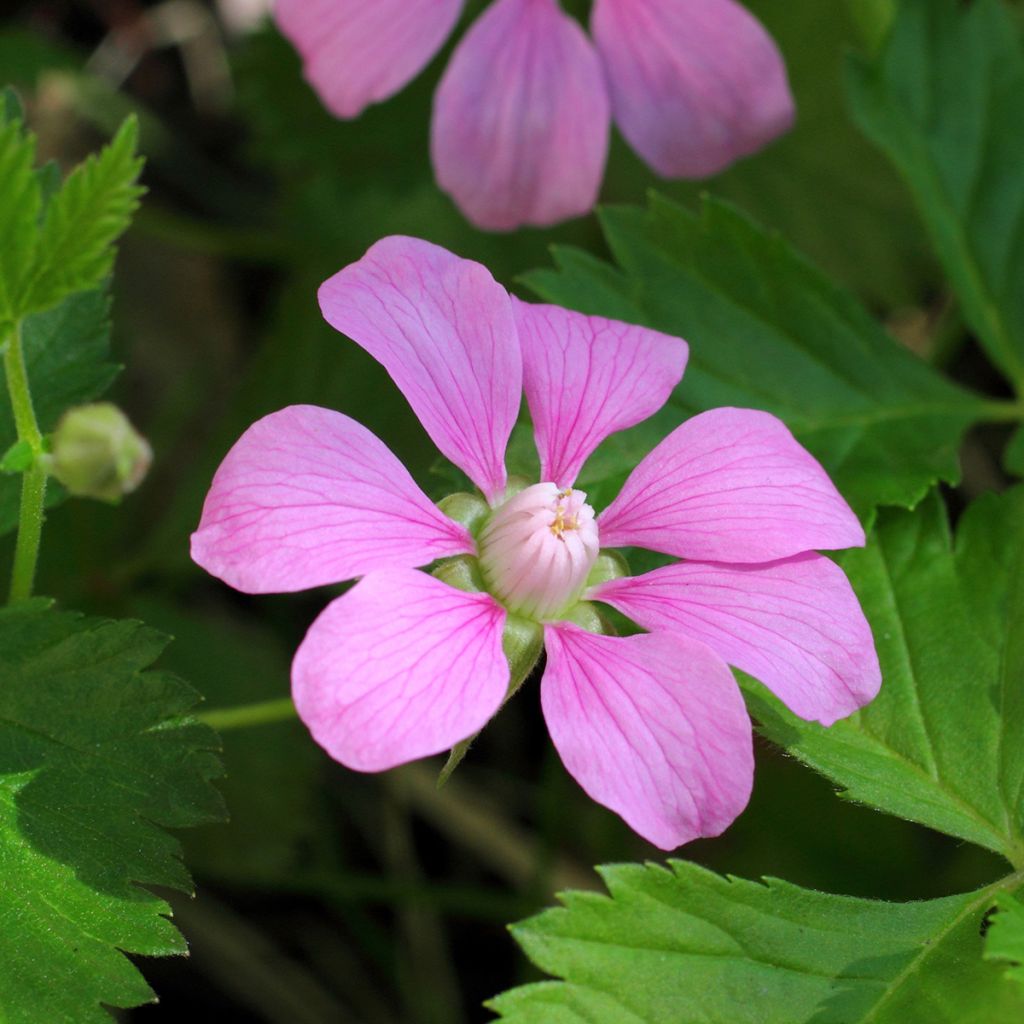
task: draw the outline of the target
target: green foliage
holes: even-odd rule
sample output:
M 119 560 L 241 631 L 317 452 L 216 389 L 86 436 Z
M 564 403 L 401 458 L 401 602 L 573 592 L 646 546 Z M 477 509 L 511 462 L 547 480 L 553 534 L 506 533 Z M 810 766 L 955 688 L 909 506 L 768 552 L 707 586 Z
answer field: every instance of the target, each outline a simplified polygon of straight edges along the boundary
M 845 553 L 842 561 L 873 628 L 885 679 L 880 696 L 863 710 L 827 729 L 798 719 L 760 690 L 750 692 L 751 708 L 769 737 L 840 785 L 848 797 L 1002 853 L 1019 868 L 1024 861 L 1024 673 L 1024 486 L 1002 496 L 986 495 L 965 512 L 953 546 L 943 505 L 936 495 L 914 513 L 891 511 L 882 514 L 867 549 Z
M 110 274 L 114 258 L 113 242 L 127 229 L 143 190 L 136 185 L 143 161 L 135 155 L 138 131 L 136 119 L 130 118 L 125 121 L 112 142 L 97 155 L 91 156 L 71 173 L 61 188 L 48 204 L 39 234 L 37 255 L 21 301 L 21 314 L 50 308 L 71 293 L 95 289 Z
M 697 216 L 655 195 L 648 211 L 629 207 L 605 209 L 600 219 L 618 268 L 577 250 L 555 249 L 558 270 L 538 270 L 527 275 L 526 282 L 543 299 L 581 310 L 641 323 L 684 338 L 691 344 L 690 365 L 667 410 L 646 424 L 612 440 L 585 469 L 581 481 L 590 487 L 609 476 L 612 494 L 630 467 L 658 439 L 690 414 L 713 407 L 731 405 L 764 409 L 781 417 L 821 461 L 855 509 L 866 517 L 877 504 L 913 506 L 936 480 L 955 482 L 959 475 L 957 447 L 965 427 L 984 412 L 979 399 L 951 383 L 892 341 L 855 299 L 814 270 L 779 237 L 765 233 L 728 205 L 706 200 Z
M 818 893 L 769 878 L 763 884 L 719 876 L 687 862 L 671 861 L 670 870 L 657 866 L 621 865 L 600 869 L 611 896 L 579 892 L 563 894 L 564 908 L 548 910 L 512 930 L 534 963 L 564 981 L 525 986 L 499 997 L 490 1005 L 513 1024 L 850 1024 L 1017 1024 L 1024 1013 L 1024 988 L 1002 981 L 998 967 L 982 959 L 981 920 L 997 893 L 1022 889 L 1024 881 L 1017 875 L 977 892 L 919 903 L 895 904 Z
M 989 926 L 986 935 L 984 959 L 1008 964 L 1005 974 L 1006 978 L 1020 983 L 1024 986 L 1024 905 L 1019 898 L 1004 892 L 996 895 L 994 912 L 989 918 Z
M 41 602 L 0 613 L 0 873 L 0 1016 L 6 1024 L 38 1024 L 42 1021 L 109 1022 L 102 1004 L 127 1008 L 151 999 L 149 987 L 121 951 L 155 956 L 184 952 L 184 941 L 167 919 L 168 904 L 140 886 L 160 885 L 187 891 L 192 887 L 176 840 L 164 831 L 222 818 L 222 804 L 210 781 L 220 774 L 215 733 L 187 715 L 198 696 L 175 676 L 147 669 L 163 650 L 167 639 L 138 623 L 108 621 L 49 611 Z
M 4 117 L 0 125 L 0 260 L 0 325 L 20 318 L 24 311 L 22 300 L 24 285 L 33 262 L 36 249 L 37 222 L 40 214 L 42 202 L 39 183 L 34 173 L 35 137 L 24 131 L 20 118 L 13 116 L 19 113 L 13 94 L 7 93 L 4 99 Z
M 94 291 L 68 297 L 56 308 L 26 317 L 23 328 L 23 345 L 29 379 L 34 388 L 35 410 L 41 429 L 46 432 L 52 429 L 66 408 L 96 399 L 108 388 L 119 369 L 109 361 L 109 300 L 101 291 Z M 12 477 L 0 477 L 0 535 L 14 528 L 18 519 L 19 480 Z M 16 441 L 16 432 L 10 405 L 0 401 L 0 449 L 7 450 Z M 60 500 L 62 492 L 53 486 L 50 490 L 50 503 Z M 4 388 L 3 369 L 0 365 L 0 390 Z
M 848 94 L 855 119 L 864 132 L 889 156 L 909 185 L 942 263 L 961 301 L 966 318 L 993 361 L 1024 392 L 1024 230 L 1019 212 L 1024 208 L 1024 134 L 1021 130 L 1021 97 L 1024 93 L 1024 54 L 1018 32 L 1002 0 L 979 0 L 967 6 L 954 0 L 903 0 L 887 44 L 876 61 L 851 58 L 848 68 Z

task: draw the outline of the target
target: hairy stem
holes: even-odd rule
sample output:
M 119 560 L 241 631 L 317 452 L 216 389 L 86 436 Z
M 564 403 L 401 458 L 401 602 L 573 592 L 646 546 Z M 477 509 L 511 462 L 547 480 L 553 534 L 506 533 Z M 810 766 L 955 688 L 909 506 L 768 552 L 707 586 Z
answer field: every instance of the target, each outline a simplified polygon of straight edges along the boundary
M 24 357 L 21 333 L 21 321 L 7 327 L 4 348 L 4 371 L 19 441 L 26 443 L 31 447 L 35 460 L 23 476 L 17 539 L 9 596 L 10 604 L 31 597 L 38 558 L 44 514 L 47 474 L 40 460 L 43 450 L 43 439 L 36 419 Z

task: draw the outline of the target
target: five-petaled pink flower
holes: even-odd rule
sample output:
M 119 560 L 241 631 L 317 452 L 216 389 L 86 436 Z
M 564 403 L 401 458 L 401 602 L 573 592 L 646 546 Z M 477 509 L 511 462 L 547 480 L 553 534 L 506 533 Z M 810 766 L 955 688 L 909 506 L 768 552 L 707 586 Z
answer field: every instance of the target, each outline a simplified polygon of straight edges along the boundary
M 620 814 L 637 832 L 664 849 L 725 830 L 749 800 L 753 769 L 751 723 L 727 662 L 757 677 L 799 716 L 830 724 L 873 698 L 881 681 L 871 633 L 844 573 L 816 550 L 862 545 L 862 528 L 825 473 L 778 419 L 764 412 L 724 407 L 695 416 L 666 437 L 632 472 L 618 497 L 597 517 L 574 483 L 586 459 L 605 438 L 656 413 L 684 374 L 687 343 L 649 329 L 516 300 L 481 266 L 420 240 L 392 236 L 323 284 L 319 298 L 325 319 L 383 363 L 440 450 L 473 480 L 480 494 L 454 496 L 435 507 L 381 440 L 341 413 L 310 406 L 292 406 L 256 422 L 231 449 L 214 478 L 192 546 L 193 558 L 211 573 L 246 593 L 293 591 L 362 577 L 315 620 L 294 658 L 292 681 L 296 708 L 318 742 L 340 763 L 372 772 L 447 750 L 481 729 L 506 699 L 513 660 L 534 644 L 528 669 L 546 647 L 540 699 L 550 734 L 567 769 L 591 797 Z M 542 482 L 527 486 L 508 480 L 503 458 L 524 389 L 534 428 Z M 598 549 L 642 547 L 684 560 L 639 576 L 623 576 L 620 559 Z M 613 636 L 592 602 L 609 604 L 649 631 L 631 636 Z
M 563 12 L 557 0 L 495 0 L 459 43 L 436 93 L 433 114 L 431 154 L 438 182 L 471 221 L 488 230 L 508 230 L 525 224 L 543 226 L 586 213 L 595 203 L 605 167 L 612 116 L 632 148 L 662 177 L 703 178 L 758 150 L 792 126 L 794 110 L 782 57 L 762 25 L 735 0 L 594 0 L 590 21 L 593 45 L 577 22 Z M 400 90 L 427 65 L 454 28 L 464 5 L 461 0 L 276 0 L 275 19 L 303 57 L 306 77 L 335 116 L 350 118 Z

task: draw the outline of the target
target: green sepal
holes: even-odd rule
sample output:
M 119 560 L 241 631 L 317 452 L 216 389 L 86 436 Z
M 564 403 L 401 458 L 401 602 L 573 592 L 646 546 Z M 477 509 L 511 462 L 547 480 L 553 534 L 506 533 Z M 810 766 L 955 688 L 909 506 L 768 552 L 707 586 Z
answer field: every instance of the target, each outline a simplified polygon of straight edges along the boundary
M 613 580 L 622 578 L 632 575 L 627 561 L 623 555 L 617 551 L 611 550 L 601 550 L 588 576 L 586 583 L 587 589 Z
M 27 471 L 35 463 L 35 453 L 29 441 L 22 440 L 17 442 L 9 448 L 0 461 L 0 472 L 7 474 L 18 474 Z
M 461 524 L 474 534 L 490 513 L 490 507 L 484 499 L 478 495 L 466 492 L 457 492 L 447 496 L 438 503 L 438 508 L 449 518 Z
M 477 559 L 473 556 L 466 555 L 443 559 L 432 571 L 432 575 L 456 589 L 467 593 L 479 593 L 486 590 Z
M 586 601 L 580 601 L 561 615 L 559 619 L 576 625 L 592 633 L 606 635 L 611 632 L 607 622 L 602 616 L 593 603 Z

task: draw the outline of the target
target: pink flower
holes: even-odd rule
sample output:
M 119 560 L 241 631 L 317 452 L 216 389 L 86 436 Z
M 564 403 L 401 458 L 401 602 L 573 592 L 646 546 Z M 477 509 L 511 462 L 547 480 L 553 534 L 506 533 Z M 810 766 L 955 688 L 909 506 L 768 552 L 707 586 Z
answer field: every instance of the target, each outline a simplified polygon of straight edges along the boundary
M 734 0 L 594 0 L 590 21 L 593 43 L 555 0 L 495 0 L 458 44 L 434 98 L 431 152 L 438 183 L 476 226 L 505 231 L 526 224 L 544 226 L 588 212 L 595 203 L 602 178 L 612 116 L 628 142 L 655 171 L 664 177 L 705 178 L 763 147 L 792 126 L 794 109 L 781 54 L 760 23 Z M 335 116 L 349 119 L 400 90 L 430 62 L 454 28 L 464 3 L 460 0 L 276 0 L 276 22 L 303 57 L 306 77 Z
M 323 284 L 319 303 L 327 320 L 384 364 L 441 451 L 469 476 L 481 493 L 455 495 L 435 507 L 381 440 L 341 413 L 310 406 L 290 406 L 255 423 L 231 449 L 214 478 L 191 549 L 196 563 L 246 593 L 292 591 L 362 577 L 315 620 L 295 656 L 292 679 L 296 708 L 316 739 L 335 759 L 356 770 L 376 771 L 449 749 L 482 728 L 547 647 L 540 699 L 551 736 L 567 768 L 591 797 L 620 814 L 637 832 L 664 849 L 723 831 L 747 803 L 753 778 L 751 724 L 727 662 L 756 676 L 798 715 L 828 724 L 869 702 L 881 682 L 871 633 L 844 574 L 816 551 L 864 544 L 861 527 L 820 466 L 774 416 L 728 407 L 696 415 L 670 434 L 632 472 L 617 499 L 597 517 L 573 482 L 601 440 L 656 413 L 684 373 L 687 344 L 657 331 L 514 299 L 480 266 L 420 240 L 393 236 Z M 528 486 L 507 479 L 503 456 L 518 410 L 524 389 L 539 451 L 541 482 Z M 685 560 L 637 577 L 623 576 L 620 558 L 598 551 L 635 545 Z M 615 607 L 650 632 L 625 637 L 609 635 L 594 601 Z

